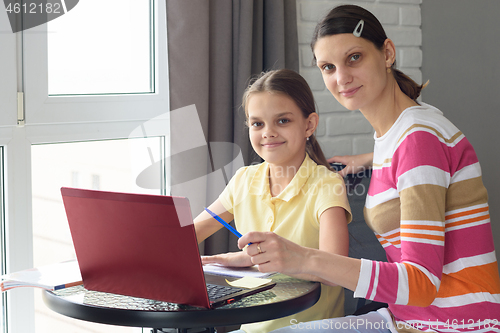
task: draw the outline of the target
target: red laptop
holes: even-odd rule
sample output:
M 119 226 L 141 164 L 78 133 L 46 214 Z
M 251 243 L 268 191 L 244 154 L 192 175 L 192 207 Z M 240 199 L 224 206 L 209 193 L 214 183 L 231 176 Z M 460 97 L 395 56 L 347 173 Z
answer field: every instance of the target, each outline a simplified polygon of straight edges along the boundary
M 188 199 L 183 197 L 110 192 L 69 188 L 60 188 L 84 285 L 86 289 L 208 308 L 212 308 L 233 302 L 244 297 L 273 287 L 275 283 L 269 283 L 254 289 L 233 288 L 225 282 L 226 277 L 204 274 L 201 261 Z M 220 294 L 209 297 L 207 288 L 219 290 Z

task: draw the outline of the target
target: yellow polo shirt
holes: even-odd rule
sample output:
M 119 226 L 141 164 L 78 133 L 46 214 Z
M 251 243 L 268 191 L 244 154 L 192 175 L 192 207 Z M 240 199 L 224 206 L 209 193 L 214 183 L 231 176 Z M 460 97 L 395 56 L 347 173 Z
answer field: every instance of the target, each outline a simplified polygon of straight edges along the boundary
M 322 165 L 318 165 L 306 154 L 304 161 L 287 187 L 276 197 L 271 196 L 268 176 L 269 172 L 269 166 L 267 162 L 239 169 L 222 193 L 219 198 L 224 207 L 233 214 L 237 230 L 243 234 L 252 231 L 271 231 L 300 245 L 312 248 L 319 248 L 319 218 L 324 211 L 331 207 L 341 207 L 345 209 L 347 221 L 351 221 L 352 217 L 345 189 L 343 178 L 336 173 L 332 172 Z M 343 288 L 322 285 L 321 297 L 313 307 L 299 313 L 284 318 L 251 324 L 242 325 L 242 329 L 246 332 L 262 333 L 301 322 L 344 316 L 344 297 Z

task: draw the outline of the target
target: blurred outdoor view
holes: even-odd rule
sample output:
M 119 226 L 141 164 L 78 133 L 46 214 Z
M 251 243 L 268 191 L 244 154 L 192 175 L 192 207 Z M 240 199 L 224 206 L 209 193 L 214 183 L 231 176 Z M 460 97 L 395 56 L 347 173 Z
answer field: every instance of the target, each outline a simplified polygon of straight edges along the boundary
M 40 266 L 76 258 L 60 192 L 61 186 L 122 192 L 160 194 L 160 183 L 157 190 L 147 190 L 136 185 L 136 179 L 140 172 L 151 165 L 150 152 L 157 156 L 161 156 L 161 138 L 144 138 L 140 139 L 131 139 L 36 145 L 32 147 L 32 170 L 34 266 Z M 141 332 L 141 329 L 97 324 L 65 317 L 51 310 L 43 303 L 41 290 L 35 288 L 35 321 L 36 333 L 70 332 L 75 333 L 93 332 L 112 333 L 117 332 L 124 333 Z

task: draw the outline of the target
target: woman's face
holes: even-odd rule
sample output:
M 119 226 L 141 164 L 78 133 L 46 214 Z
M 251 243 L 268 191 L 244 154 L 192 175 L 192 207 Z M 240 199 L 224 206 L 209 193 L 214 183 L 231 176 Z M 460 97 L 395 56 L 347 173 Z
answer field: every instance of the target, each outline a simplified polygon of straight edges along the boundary
M 386 68 L 392 64 L 391 60 L 386 59 L 386 52 L 377 49 L 373 43 L 365 39 L 347 33 L 322 37 L 315 43 L 314 52 L 318 67 L 321 71 L 326 87 L 343 106 L 350 110 L 362 109 L 367 106 L 374 105 L 382 95 L 387 85 L 387 73 Z

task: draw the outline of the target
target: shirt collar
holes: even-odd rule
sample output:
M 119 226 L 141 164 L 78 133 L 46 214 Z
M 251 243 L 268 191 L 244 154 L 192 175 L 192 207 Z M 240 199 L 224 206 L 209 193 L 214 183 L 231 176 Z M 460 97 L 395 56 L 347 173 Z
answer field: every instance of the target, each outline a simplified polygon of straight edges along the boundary
M 317 165 L 307 154 L 305 158 L 292 180 L 287 186 L 276 198 L 287 202 L 297 195 L 315 169 Z M 250 189 L 250 193 L 255 195 L 268 196 L 270 197 L 270 191 L 268 173 L 269 175 L 269 165 L 267 162 L 263 162 L 258 168 L 251 182 Z

